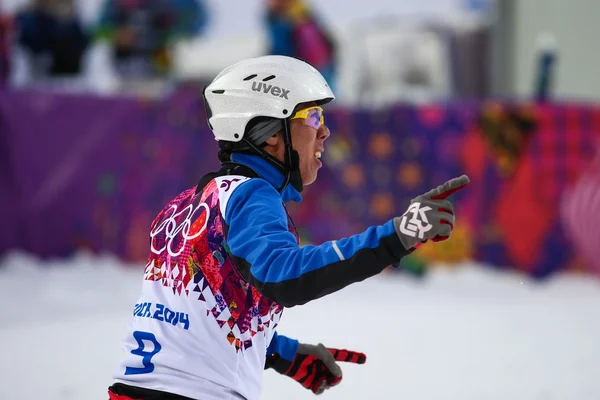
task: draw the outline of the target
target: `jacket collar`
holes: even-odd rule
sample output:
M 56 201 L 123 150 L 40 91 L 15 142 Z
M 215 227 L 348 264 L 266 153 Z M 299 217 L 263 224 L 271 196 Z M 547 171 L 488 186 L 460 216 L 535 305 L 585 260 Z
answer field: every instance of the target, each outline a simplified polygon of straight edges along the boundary
M 239 153 L 233 153 L 231 157 L 233 162 L 245 165 L 255 171 L 260 177 L 268 182 L 277 189 L 283 184 L 284 176 L 277 168 L 259 156 Z M 302 196 L 292 185 L 288 184 L 281 193 L 281 196 L 284 202 L 293 201 L 299 203 L 302 201 Z

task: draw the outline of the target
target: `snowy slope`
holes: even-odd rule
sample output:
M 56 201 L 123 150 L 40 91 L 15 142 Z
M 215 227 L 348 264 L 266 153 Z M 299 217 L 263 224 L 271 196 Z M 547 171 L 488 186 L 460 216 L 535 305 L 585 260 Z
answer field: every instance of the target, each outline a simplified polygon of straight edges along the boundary
M 600 399 L 600 281 L 585 277 L 563 276 L 543 284 L 524 281 L 522 277 L 469 265 L 454 269 L 438 268 L 423 282 L 387 274 L 352 286 L 331 296 L 285 312 L 279 332 L 310 342 L 364 351 L 369 356 L 366 365 L 346 365 L 343 383 L 319 398 L 328 399 L 405 399 L 416 400 L 451 399 L 464 400 L 511 399 L 515 400 Z M 82 254 L 69 262 L 46 262 L 42 267 L 37 259 L 20 254 L 11 254 L 0 261 L 0 341 L 4 346 L 0 371 L 1 399 L 105 400 L 112 372 L 121 354 L 119 344 L 141 284 L 141 265 L 125 268 L 110 256 L 95 258 Z M 289 379 L 267 370 L 263 399 L 311 399 L 315 397 Z

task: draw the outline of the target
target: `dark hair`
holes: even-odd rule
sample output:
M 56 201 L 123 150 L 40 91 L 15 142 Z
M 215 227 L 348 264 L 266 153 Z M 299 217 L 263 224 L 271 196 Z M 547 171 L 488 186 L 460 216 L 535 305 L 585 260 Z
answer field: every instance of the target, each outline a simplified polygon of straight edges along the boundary
M 223 163 L 231 161 L 231 159 L 232 151 L 229 149 L 225 149 L 221 148 L 221 143 L 223 142 L 219 142 L 219 146 L 220 148 L 218 152 L 218 158 L 221 163 Z

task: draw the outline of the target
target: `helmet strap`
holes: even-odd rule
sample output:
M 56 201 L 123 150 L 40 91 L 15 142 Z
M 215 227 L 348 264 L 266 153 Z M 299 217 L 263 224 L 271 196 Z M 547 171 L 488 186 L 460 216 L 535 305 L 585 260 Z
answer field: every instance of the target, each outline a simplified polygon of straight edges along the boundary
M 242 141 L 246 144 L 256 153 L 283 173 L 284 177 L 283 184 L 277 190 L 281 193 L 289 183 L 299 192 L 302 192 L 303 188 L 301 174 L 299 168 L 299 156 L 297 151 L 293 150 L 292 143 L 291 134 L 290 119 L 285 119 L 284 124 L 283 136 L 284 138 L 284 158 L 283 163 L 279 160 L 268 153 L 262 148 L 254 144 L 249 140 L 242 137 Z
M 243 137 L 242 142 L 243 142 L 250 147 L 253 152 L 259 155 L 268 162 L 273 165 L 279 170 L 281 171 L 285 170 L 285 164 L 280 161 L 268 153 L 262 148 L 256 145 L 249 140 Z
M 293 149 L 291 133 L 291 121 L 288 117 L 284 122 L 284 141 L 285 149 L 284 158 L 286 166 L 285 179 L 281 190 L 290 183 L 298 192 L 302 192 L 303 188 L 301 173 L 299 167 L 299 153 Z

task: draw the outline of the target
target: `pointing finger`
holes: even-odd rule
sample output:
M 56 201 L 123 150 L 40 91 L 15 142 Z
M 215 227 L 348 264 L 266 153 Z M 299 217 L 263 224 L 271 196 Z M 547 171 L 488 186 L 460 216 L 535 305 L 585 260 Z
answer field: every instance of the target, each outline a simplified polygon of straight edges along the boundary
M 463 175 L 452 179 L 430 192 L 431 193 L 430 198 L 434 200 L 441 199 L 445 199 L 451 195 L 457 192 L 467 186 L 471 182 L 467 175 Z

